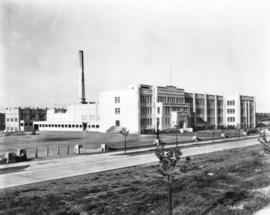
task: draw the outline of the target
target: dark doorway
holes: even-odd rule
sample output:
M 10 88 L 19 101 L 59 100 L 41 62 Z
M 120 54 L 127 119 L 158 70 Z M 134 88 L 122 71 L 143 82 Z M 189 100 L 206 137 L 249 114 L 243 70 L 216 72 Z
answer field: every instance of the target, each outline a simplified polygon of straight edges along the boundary
M 85 131 L 87 127 L 87 123 L 82 123 L 83 132 L 84 131 Z
M 116 126 L 120 126 L 120 121 L 118 120 L 116 120 L 115 123 Z
M 34 131 L 38 131 L 39 129 L 39 128 L 38 124 L 34 124 Z

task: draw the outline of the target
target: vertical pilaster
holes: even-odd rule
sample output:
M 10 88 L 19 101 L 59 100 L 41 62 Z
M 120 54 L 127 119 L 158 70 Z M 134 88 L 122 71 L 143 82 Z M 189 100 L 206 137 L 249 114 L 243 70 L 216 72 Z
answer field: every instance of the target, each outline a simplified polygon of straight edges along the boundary
M 244 101 L 244 126 L 246 129 L 247 125 L 247 116 L 248 118 L 247 113 L 247 101 Z
M 193 93 L 193 113 L 196 113 L 196 95 L 197 94 Z
M 219 127 L 218 126 L 218 110 L 217 99 L 217 95 L 215 95 L 214 105 L 214 109 L 215 121 L 215 128 Z
M 256 125 L 256 101 L 254 97 L 253 102 L 253 126 L 255 129 Z
M 207 94 L 205 94 L 204 97 L 204 121 L 207 122 Z
M 250 127 L 250 101 L 247 101 L 247 126 Z

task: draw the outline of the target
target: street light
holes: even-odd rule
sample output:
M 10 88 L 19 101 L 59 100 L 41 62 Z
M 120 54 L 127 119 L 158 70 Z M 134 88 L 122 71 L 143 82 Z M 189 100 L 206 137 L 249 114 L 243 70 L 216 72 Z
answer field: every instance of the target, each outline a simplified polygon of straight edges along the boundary
M 212 143 L 214 143 L 214 129 L 212 129 Z
M 159 125 L 160 121 L 159 123 L 159 118 L 157 118 L 157 129 L 156 134 L 156 138 L 159 142 L 160 137 L 159 136 Z
M 178 131 L 176 129 L 176 146 L 178 149 Z

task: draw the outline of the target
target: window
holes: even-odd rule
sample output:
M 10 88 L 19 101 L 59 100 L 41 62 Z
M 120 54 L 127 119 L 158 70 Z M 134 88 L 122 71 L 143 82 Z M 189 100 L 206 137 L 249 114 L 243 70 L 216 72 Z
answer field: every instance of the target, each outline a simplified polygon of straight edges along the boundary
M 234 114 L 235 113 L 235 109 L 227 109 L 227 113 L 230 114 Z
M 115 108 L 115 114 L 120 114 L 120 108 Z
M 235 101 L 233 100 L 229 100 L 231 101 L 227 101 L 227 106 L 234 106 L 235 105 Z
M 228 117 L 227 120 L 229 122 L 235 122 L 235 117 Z
M 115 103 L 120 103 L 120 97 L 115 97 Z
M 164 96 L 158 96 L 158 102 L 166 102 L 166 97 Z
M 170 114 L 170 107 L 166 107 L 165 112 L 167 113 L 165 114 Z
M 160 114 L 160 107 L 158 107 L 157 110 L 157 114 Z
M 82 115 L 82 119 L 83 121 L 87 121 L 87 115 Z
M 7 122 L 9 122 L 9 118 L 7 118 Z

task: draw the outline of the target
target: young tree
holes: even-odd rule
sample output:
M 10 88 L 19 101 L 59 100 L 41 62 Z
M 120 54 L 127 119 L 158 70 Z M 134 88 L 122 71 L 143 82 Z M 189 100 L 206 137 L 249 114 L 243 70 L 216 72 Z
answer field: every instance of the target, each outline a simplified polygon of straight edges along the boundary
M 155 154 L 159 160 L 159 165 L 158 172 L 167 179 L 168 185 L 168 215 L 172 215 L 172 181 L 174 170 L 175 165 L 176 167 L 177 162 L 182 154 L 182 153 L 178 147 L 177 148 L 167 149 L 163 146 L 167 145 L 159 139 L 159 121 L 157 121 L 157 136 L 158 142 Z
M 176 167 L 177 162 L 182 154 L 182 153 L 179 148 L 168 149 L 164 148 L 164 144 L 159 144 L 156 149 L 155 153 L 157 157 L 159 160 L 159 165 L 158 172 L 167 179 L 168 185 L 168 214 L 171 215 L 172 215 L 172 181 L 174 170 L 175 165 Z
M 267 140 L 266 130 L 264 130 L 263 133 L 260 134 L 260 138 L 258 140 L 261 144 L 263 148 L 265 154 L 270 154 L 270 140 Z
M 124 150 L 124 154 L 126 154 L 126 139 L 129 133 L 129 132 L 124 126 L 119 133 L 123 135 L 124 137 L 124 144 L 125 142 Z

